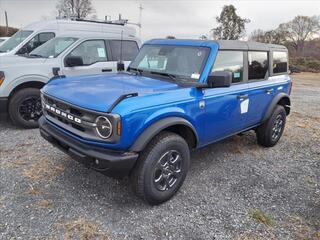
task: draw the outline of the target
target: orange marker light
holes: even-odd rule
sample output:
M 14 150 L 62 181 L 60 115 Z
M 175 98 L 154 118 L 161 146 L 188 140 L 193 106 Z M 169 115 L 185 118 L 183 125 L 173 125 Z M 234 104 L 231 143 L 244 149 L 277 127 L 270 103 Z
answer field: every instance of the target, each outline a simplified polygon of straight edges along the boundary
M 118 121 L 117 124 L 117 133 L 120 137 L 121 136 L 122 130 L 121 121 Z

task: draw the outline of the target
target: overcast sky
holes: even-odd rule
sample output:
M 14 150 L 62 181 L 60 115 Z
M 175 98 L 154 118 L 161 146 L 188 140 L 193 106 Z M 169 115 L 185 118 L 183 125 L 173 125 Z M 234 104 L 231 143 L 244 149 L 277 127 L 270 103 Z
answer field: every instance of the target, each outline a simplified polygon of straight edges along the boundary
M 168 35 L 173 35 L 179 38 L 197 38 L 203 34 L 209 34 L 210 29 L 216 26 L 215 17 L 219 15 L 223 6 L 227 4 L 233 4 L 237 9 L 237 13 L 242 17 L 248 18 L 252 21 L 246 25 L 248 35 L 255 29 L 259 28 L 267 30 L 277 27 L 280 23 L 288 21 L 292 19 L 297 15 L 320 15 L 320 1 L 294 0 L 296 1 L 282 0 L 265 0 L 230 1 L 174 0 L 153 0 L 143 1 L 133 0 L 129 1 L 121 0 L 92 0 L 98 18 L 103 19 L 106 14 L 115 19 L 120 12 L 123 17 L 128 19 L 133 22 L 139 22 L 139 4 L 141 3 L 143 7 L 142 16 L 142 37 L 144 40 L 152 38 L 166 37 Z M 22 27 L 31 22 L 54 17 L 57 0 L 0 0 L 0 25 L 4 25 L 4 11 L 8 11 L 9 26 Z

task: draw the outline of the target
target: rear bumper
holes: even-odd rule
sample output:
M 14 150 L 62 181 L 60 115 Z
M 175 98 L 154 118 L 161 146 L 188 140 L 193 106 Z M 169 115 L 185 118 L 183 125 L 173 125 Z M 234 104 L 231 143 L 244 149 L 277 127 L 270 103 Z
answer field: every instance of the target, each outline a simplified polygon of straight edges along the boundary
M 66 153 L 79 162 L 84 164 L 89 167 L 106 175 L 113 177 L 119 177 L 124 176 L 129 174 L 132 168 L 133 168 L 138 157 L 138 153 L 132 152 L 123 152 L 100 148 L 94 147 L 80 142 L 63 133 L 51 124 L 46 119 L 43 115 L 39 121 L 39 127 L 41 136 L 56 147 Z
M 7 114 L 8 108 L 8 98 L 4 97 L 1 97 L 0 100 L 0 115 L 5 114 Z

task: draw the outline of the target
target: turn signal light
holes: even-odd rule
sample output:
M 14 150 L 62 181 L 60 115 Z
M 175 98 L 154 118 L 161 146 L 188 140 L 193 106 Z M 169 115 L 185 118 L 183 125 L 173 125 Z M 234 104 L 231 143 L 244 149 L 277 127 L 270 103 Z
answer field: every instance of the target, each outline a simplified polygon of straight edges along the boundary
M 5 76 L 3 71 L 0 71 L 0 86 L 1 86 L 5 79 Z
M 121 121 L 118 121 L 117 124 L 117 133 L 120 137 L 121 136 L 122 130 Z

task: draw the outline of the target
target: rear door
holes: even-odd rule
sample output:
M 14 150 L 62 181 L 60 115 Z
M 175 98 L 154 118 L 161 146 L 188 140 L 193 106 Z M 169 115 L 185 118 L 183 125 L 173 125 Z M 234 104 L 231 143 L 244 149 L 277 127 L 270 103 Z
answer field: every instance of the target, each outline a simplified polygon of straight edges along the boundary
M 246 123 L 246 127 L 249 127 L 258 124 L 261 120 L 273 97 L 276 90 L 272 83 L 269 79 L 270 75 L 269 70 L 269 51 L 248 51 L 248 78 L 249 100 L 250 104 L 249 105 L 248 117 Z
M 91 40 L 86 40 L 77 45 L 74 49 L 70 51 L 70 53 L 65 56 L 63 60 L 63 71 L 64 75 L 68 76 L 85 75 L 96 74 L 100 74 L 104 72 L 115 72 L 116 70 L 109 60 L 109 56 L 107 50 L 106 44 L 104 39 L 89 39 Z M 83 62 L 83 66 L 78 66 L 70 67 L 66 65 L 66 60 L 69 56 L 74 57 L 80 57 Z

